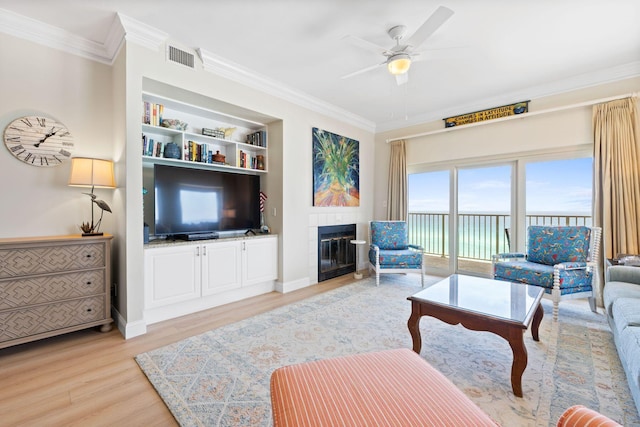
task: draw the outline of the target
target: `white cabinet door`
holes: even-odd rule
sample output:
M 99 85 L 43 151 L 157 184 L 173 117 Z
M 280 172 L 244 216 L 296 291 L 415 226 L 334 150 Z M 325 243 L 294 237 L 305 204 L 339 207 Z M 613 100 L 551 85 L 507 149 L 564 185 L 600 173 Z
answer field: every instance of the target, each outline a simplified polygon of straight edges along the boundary
M 145 307 L 150 308 L 162 306 L 200 297 L 200 279 L 201 275 L 200 258 L 200 245 L 181 245 L 177 246 L 146 249 L 144 257 L 145 263 Z
M 276 279 L 277 277 L 277 237 L 268 237 L 264 238 L 248 239 L 243 242 L 242 256 L 243 266 L 243 286 L 245 286 Z
M 202 264 L 202 295 L 209 295 L 241 287 L 241 241 L 230 241 L 228 242 L 217 242 L 203 245 Z

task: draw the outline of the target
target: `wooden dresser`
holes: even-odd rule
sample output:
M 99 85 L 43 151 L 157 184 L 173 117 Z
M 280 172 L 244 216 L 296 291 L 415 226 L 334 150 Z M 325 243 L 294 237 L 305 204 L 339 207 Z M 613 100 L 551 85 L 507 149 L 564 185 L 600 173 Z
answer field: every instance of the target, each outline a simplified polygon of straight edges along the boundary
M 0 239 L 0 348 L 7 347 L 86 328 L 102 325 L 101 331 L 105 332 L 111 330 L 110 299 L 111 267 L 110 254 L 112 235 L 84 237 L 79 235 Z

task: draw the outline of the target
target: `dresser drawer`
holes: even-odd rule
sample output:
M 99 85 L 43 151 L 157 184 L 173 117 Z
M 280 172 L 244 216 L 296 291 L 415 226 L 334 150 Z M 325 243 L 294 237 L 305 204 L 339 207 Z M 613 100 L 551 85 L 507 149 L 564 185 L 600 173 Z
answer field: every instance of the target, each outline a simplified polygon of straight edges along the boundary
M 0 343 L 16 339 L 49 332 L 92 322 L 96 322 L 108 317 L 105 312 L 105 295 L 92 297 L 27 308 L 5 311 L 0 313 Z
M 92 244 L 76 244 L 7 249 L 0 249 L 0 279 L 5 278 L 24 276 L 28 275 L 70 271 L 84 269 L 96 268 L 105 266 L 105 246 L 102 242 Z
M 71 299 L 81 297 L 101 294 L 105 293 L 105 273 L 104 269 L 80 272 L 16 279 L 0 280 L 0 311 L 2 310 Z

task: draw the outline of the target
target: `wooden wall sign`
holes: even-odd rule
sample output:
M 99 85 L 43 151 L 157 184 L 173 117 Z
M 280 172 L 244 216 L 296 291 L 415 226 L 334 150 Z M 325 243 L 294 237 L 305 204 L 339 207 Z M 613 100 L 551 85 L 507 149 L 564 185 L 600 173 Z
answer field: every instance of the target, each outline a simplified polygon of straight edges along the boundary
M 442 119 L 445 121 L 445 128 L 485 121 L 513 115 L 522 114 L 528 112 L 528 106 L 529 100 L 493 108 L 465 114 Z

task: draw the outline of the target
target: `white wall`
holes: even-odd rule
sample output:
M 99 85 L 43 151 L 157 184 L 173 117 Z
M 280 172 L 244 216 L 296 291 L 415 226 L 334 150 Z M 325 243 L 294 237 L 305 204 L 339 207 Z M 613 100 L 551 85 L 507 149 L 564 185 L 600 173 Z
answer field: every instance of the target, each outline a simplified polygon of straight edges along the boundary
M 269 172 L 267 179 L 269 224 L 280 236 L 279 259 L 279 282 L 284 289 L 293 289 L 315 283 L 314 270 L 315 251 L 312 236 L 317 225 L 357 222 L 359 238 L 366 238 L 367 220 L 386 217 L 383 202 L 386 198 L 389 146 L 385 139 L 440 128 L 441 121 L 374 136 L 368 132 L 202 70 L 199 62 L 196 71 L 165 63 L 162 49 L 157 52 L 128 43 L 111 67 L 0 33 L 0 56 L 12 59 L 0 61 L 0 127 L 4 128 L 14 118 L 28 114 L 49 114 L 67 125 L 75 137 L 75 155 L 116 159 L 118 190 L 96 190 L 114 209 L 113 215 L 105 214 L 102 230 L 114 233 L 118 289 L 118 308 L 125 321 L 144 329 L 143 319 L 142 168 L 140 149 L 140 129 L 142 78 L 147 77 L 268 115 L 282 121 L 274 126 L 274 144 L 270 149 Z M 76 227 L 90 215 L 88 199 L 77 188 L 67 187 L 69 164 L 50 169 L 32 167 L 17 160 L 5 149 L 0 149 L 0 176 L 3 182 L 0 210 L 0 237 L 13 237 L 79 233 Z M 411 140 L 407 148 L 412 166 L 483 156 L 496 156 L 525 149 L 580 145 L 590 140 L 590 108 L 468 129 Z M 316 208 L 312 206 L 311 128 L 316 126 L 360 141 L 360 208 Z M 531 102 L 531 110 L 634 91 L 640 87 L 640 78 Z M 278 215 L 271 216 L 274 206 Z
M 72 156 L 84 156 L 114 159 L 111 67 L 0 33 L 0 99 L 0 129 L 4 130 L 8 123 L 21 116 L 42 114 L 50 116 L 64 123 L 73 135 L 75 148 Z M 89 198 L 81 193 L 88 189 L 67 186 L 70 162 L 52 168 L 36 167 L 25 164 L 13 157 L 5 147 L 0 147 L 0 176 L 2 183 L 0 209 L 0 237 L 17 237 L 76 234 L 80 233 L 79 225 L 84 221 L 90 221 L 91 211 Z M 101 230 L 113 233 L 115 215 L 105 213 Z M 96 193 L 110 205 L 117 191 L 96 189 Z
M 311 253 L 315 250 L 309 239 L 309 228 L 326 221 L 343 222 L 347 219 L 357 221 L 362 235 L 373 210 L 373 134 L 215 75 L 202 69 L 199 61 L 196 71 L 165 62 L 163 49 L 157 52 L 129 43 L 122 48 L 111 67 L 0 33 L 0 55 L 13 60 L 0 62 L 0 127 L 4 128 L 14 118 L 28 114 L 48 114 L 65 123 L 75 137 L 75 155 L 107 158 L 116 160 L 117 190 L 95 190 L 113 207 L 113 215 L 105 214 L 102 230 L 114 234 L 114 281 L 118 286 L 118 294 L 114 302 L 123 321 L 131 325 L 132 334 L 144 333 L 143 308 L 142 167 L 140 148 L 140 108 L 143 76 L 268 115 L 280 120 L 272 125 L 273 144 L 269 151 L 269 172 L 266 179 L 268 224 L 280 236 L 279 259 L 279 284 L 285 291 L 315 283 Z M 4 183 L 0 208 L 0 237 L 78 234 L 77 226 L 90 215 L 88 196 L 81 195 L 81 190 L 67 186 L 69 164 L 54 168 L 36 168 L 19 162 L 5 149 L 0 149 L 0 175 Z M 312 158 L 311 131 L 312 127 L 319 127 L 360 141 L 361 205 L 357 208 L 312 208 Z
M 546 114 L 526 116 L 515 120 L 492 122 L 479 126 L 467 127 L 461 126 L 442 133 L 408 139 L 407 146 L 408 169 L 415 171 L 428 169 L 440 164 L 466 164 L 491 160 L 518 157 L 523 153 L 543 153 L 551 151 L 561 151 L 568 154 L 582 152 L 585 146 L 593 146 L 592 125 L 592 106 L 570 109 Z M 390 146 L 386 140 L 443 129 L 444 125 L 442 120 L 408 128 L 377 134 L 375 140 L 375 167 L 376 173 L 374 219 L 386 219 L 387 180 Z M 640 77 L 585 89 L 569 93 L 531 100 L 528 111 L 532 112 L 635 92 L 640 88 Z M 468 113 L 461 110 L 460 114 Z
M 358 128 L 300 107 L 291 103 L 231 81 L 204 70 L 196 55 L 196 70 L 165 62 L 164 50 L 155 51 L 127 42 L 126 51 L 126 97 L 127 125 L 126 166 L 126 186 L 134 191 L 126 192 L 126 256 L 123 260 L 127 270 L 120 278 L 125 281 L 127 300 L 126 321 L 136 324 L 143 319 L 143 290 L 141 284 L 144 279 L 141 268 L 143 257 L 142 230 L 142 194 L 142 166 L 140 150 L 140 110 L 143 79 L 150 79 L 260 113 L 275 118 L 269 134 L 268 172 L 265 187 L 268 197 L 266 222 L 279 237 L 279 288 L 286 291 L 310 285 L 317 281 L 312 263 L 316 261 L 310 255 L 316 247 L 308 239 L 309 227 L 317 226 L 318 219 L 315 215 L 337 214 L 340 220 L 348 215 L 359 223 L 358 227 L 363 230 L 372 214 L 373 204 L 373 134 Z M 359 208 L 312 208 L 312 127 L 317 127 L 355 139 L 360 142 L 361 204 Z

